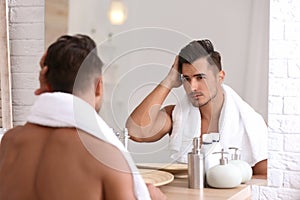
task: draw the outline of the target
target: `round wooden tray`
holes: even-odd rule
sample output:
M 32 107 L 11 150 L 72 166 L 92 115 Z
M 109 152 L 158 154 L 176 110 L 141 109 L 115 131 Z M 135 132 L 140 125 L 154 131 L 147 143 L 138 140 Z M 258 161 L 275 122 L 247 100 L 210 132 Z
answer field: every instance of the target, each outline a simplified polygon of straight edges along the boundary
M 174 180 L 174 176 L 171 173 L 163 171 L 147 169 L 139 169 L 139 171 L 142 177 L 145 182 L 146 183 L 150 183 L 154 185 L 155 186 L 161 186 L 169 183 L 173 181 Z
M 140 169 L 153 169 L 165 171 L 171 173 L 175 175 L 178 174 L 187 174 L 188 167 L 187 164 L 175 163 L 138 163 L 137 166 Z

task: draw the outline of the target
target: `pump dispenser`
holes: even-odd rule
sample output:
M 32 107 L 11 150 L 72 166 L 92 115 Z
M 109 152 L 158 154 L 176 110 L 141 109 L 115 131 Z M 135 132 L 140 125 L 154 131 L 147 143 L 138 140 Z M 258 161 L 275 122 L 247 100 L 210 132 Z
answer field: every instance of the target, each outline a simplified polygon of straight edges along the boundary
M 219 141 L 220 141 L 220 134 L 218 133 L 210 133 L 208 134 L 203 134 L 202 137 L 202 141 L 201 152 L 202 152 L 204 157 L 205 171 L 206 171 L 210 168 L 219 164 L 219 156 L 215 154 L 212 153 L 221 151 L 222 148 Z
M 206 177 L 208 185 L 215 188 L 232 188 L 237 186 L 241 184 L 242 178 L 242 176 L 240 170 L 233 164 L 228 163 L 228 159 L 224 156 L 224 154 L 228 154 L 228 152 L 224 152 L 224 149 L 222 149 L 221 152 L 214 152 L 214 154 L 219 153 L 221 154 L 221 158 L 219 161 L 219 165 L 217 165 L 207 170 Z
M 204 174 L 205 176 L 204 168 L 204 164 L 203 155 L 201 152 L 200 146 L 201 144 L 201 138 L 199 137 L 195 137 L 193 140 L 193 147 L 192 152 L 188 153 L 188 182 L 189 188 L 192 188 L 199 189 L 204 187 Z
M 229 147 L 230 150 L 234 150 L 234 153 L 231 155 L 231 159 L 233 159 L 228 162 L 232 164 L 233 164 L 238 167 L 242 175 L 242 183 L 246 183 L 245 182 L 250 180 L 252 176 L 252 169 L 250 165 L 246 162 L 242 160 L 241 159 L 241 155 L 237 152 L 239 152 L 239 149 L 235 147 Z
M 128 129 L 126 128 L 125 127 L 119 136 L 120 141 L 122 142 L 126 150 L 127 148 L 128 150 L 128 140 L 130 137 L 128 133 Z

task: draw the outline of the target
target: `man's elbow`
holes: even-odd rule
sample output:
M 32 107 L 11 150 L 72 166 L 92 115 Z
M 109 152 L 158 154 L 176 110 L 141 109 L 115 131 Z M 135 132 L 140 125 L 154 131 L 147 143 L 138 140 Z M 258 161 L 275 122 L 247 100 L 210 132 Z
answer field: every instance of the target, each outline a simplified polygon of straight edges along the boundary
M 126 123 L 126 127 L 128 131 L 128 133 L 130 137 L 130 139 L 136 142 L 147 142 L 147 133 L 145 133 L 145 130 L 141 127 L 137 125 L 131 120 L 127 120 Z
M 253 175 L 258 175 L 265 176 L 266 178 L 267 174 L 267 159 L 261 161 L 257 163 L 256 163 L 254 167 L 252 167 L 253 173 Z

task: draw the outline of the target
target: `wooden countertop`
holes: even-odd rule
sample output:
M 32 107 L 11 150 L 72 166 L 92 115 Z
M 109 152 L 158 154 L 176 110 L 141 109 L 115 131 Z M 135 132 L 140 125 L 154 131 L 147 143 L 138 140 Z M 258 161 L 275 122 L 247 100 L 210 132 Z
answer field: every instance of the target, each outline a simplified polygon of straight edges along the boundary
M 192 189 L 188 188 L 188 179 L 186 178 L 181 179 L 177 178 L 169 184 L 165 185 L 160 188 L 164 194 L 168 197 L 168 200 L 179 200 L 183 199 L 196 200 L 223 200 L 227 199 L 234 200 L 244 200 L 242 199 L 251 200 L 251 184 L 260 185 L 266 185 L 267 180 L 263 179 L 256 179 L 254 178 L 250 181 L 235 188 L 229 189 L 218 189 L 210 188 L 196 189 Z

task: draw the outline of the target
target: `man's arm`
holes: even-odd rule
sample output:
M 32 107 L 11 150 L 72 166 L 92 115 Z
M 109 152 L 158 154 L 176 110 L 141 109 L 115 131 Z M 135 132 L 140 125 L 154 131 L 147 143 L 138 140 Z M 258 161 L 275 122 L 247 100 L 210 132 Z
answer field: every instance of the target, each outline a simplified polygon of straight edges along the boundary
M 266 179 L 267 173 L 267 159 L 261 161 L 257 163 L 256 163 L 254 167 L 252 167 L 253 173 L 253 175 L 260 175 L 265 176 Z
M 104 199 L 110 200 L 123 199 L 130 200 L 134 200 L 136 199 L 133 188 L 133 182 L 132 177 L 130 173 L 113 171 L 106 175 L 110 177 L 104 182 Z M 162 193 L 160 189 L 156 187 L 151 184 L 147 184 L 147 188 L 149 192 L 150 196 L 152 200 L 163 200 L 167 199 L 165 195 Z
M 98 139 L 80 130 L 77 130 L 81 143 L 87 151 L 83 151 L 88 154 L 82 154 L 83 158 L 83 163 L 89 163 L 89 172 L 92 172 L 93 176 L 90 177 L 99 177 L 99 179 L 96 178 L 91 180 L 91 188 L 98 188 L 101 193 L 102 199 L 106 199 L 110 200 L 121 199 L 131 200 L 136 199 L 134 192 L 134 188 L 133 175 L 126 159 L 120 150 L 114 146 L 108 143 Z M 160 191 L 160 189 L 153 186 L 149 187 L 148 185 L 148 190 L 152 199 L 155 200 L 165 199 L 165 195 Z M 146 183 L 140 182 L 141 185 Z M 96 174 L 94 176 L 93 169 Z M 99 180 L 101 185 L 99 188 L 99 181 Z
M 151 199 L 154 200 L 167 200 L 167 197 L 162 193 L 160 189 L 151 184 L 147 184 L 147 187 L 150 194 Z
M 133 181 L 130 173 L 118 171 L 119 170 L 110 169 L 105 172 L 105 177 L 103 181 L 103 187 L 104 199 L 110 200 L 121 199 L 135 200 L 136 199 L 134 193 Z
M 139 142 L 147 142 L 156 141 L 160 139 L 172 129 L 172 123 L 171 116 L 170 107 L 166 107 L 165 109 L 160 109 L 163 103 L 169 94 L 172 89 L 181 85 L 180 75 L 178 72 L 178 57 L 177 55 L 172 67 L 165 79 L 139 104 L 127 119 L 126 126 L 132 139 Z

